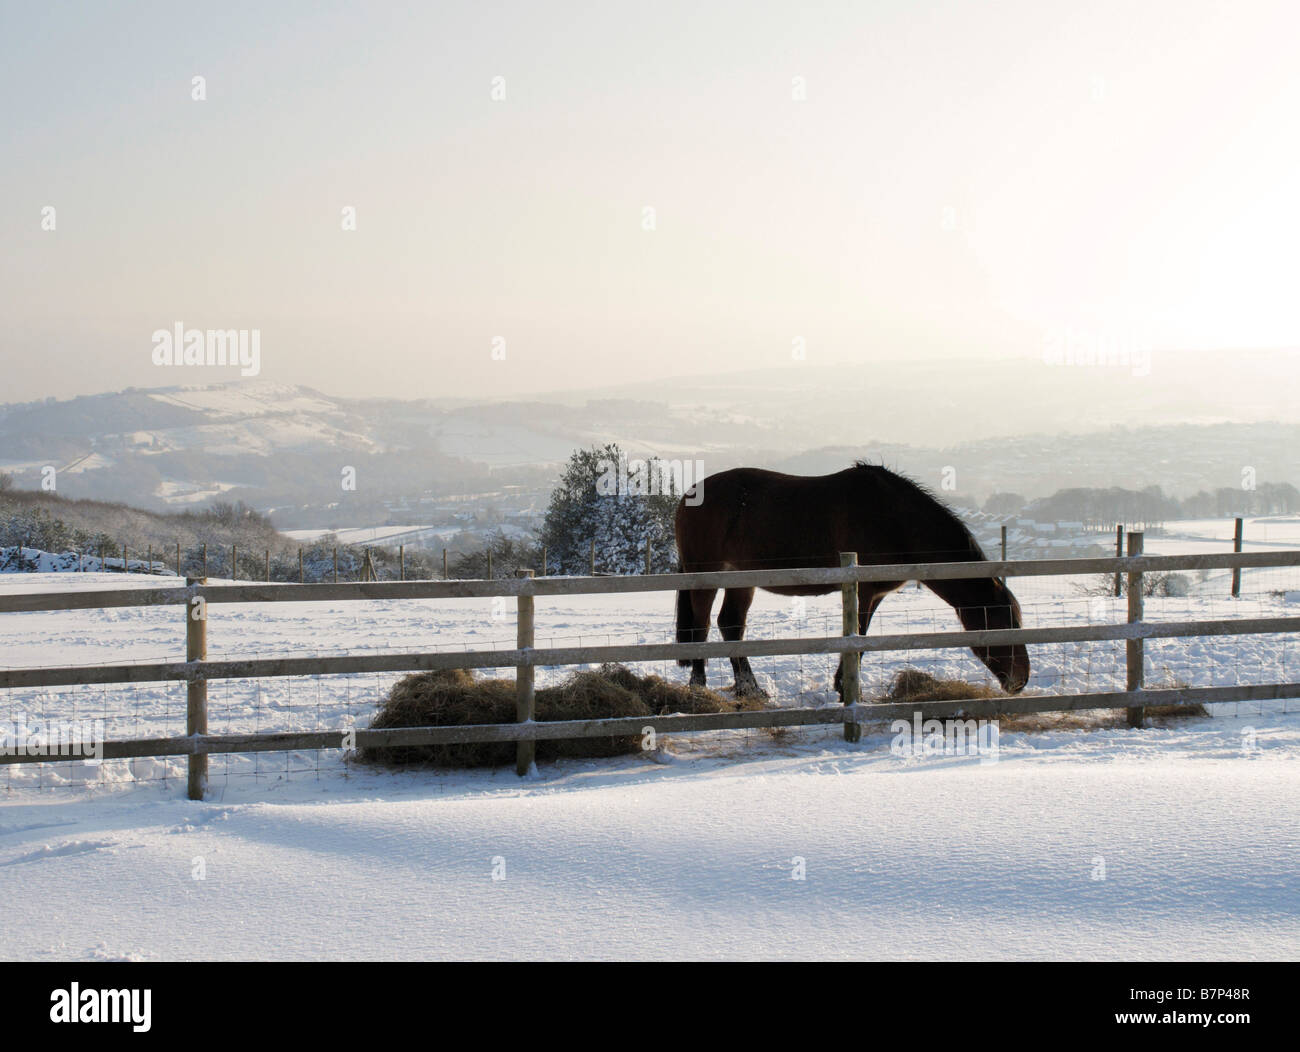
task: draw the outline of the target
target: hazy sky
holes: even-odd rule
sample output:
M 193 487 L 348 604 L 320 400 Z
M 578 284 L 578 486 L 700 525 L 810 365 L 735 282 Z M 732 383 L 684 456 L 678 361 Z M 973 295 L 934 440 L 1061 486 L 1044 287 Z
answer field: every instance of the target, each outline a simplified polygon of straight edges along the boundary
M 0 4 L 0 314 L 4 319 L 0 401 L 229 378 L 235 370 L 155 367 L 150 334 L 174 326 L 260 329 L 262 378 L 309 383 L 335 393 L 441 396 L 507 394 L 757 366 L 797 367 L 796 338 L 810 361 L 1040 353 L 1060 333 L 1167 348 L 1300 347 L 1300 120 L 1300 78 L 1294 61 L 1300 14 L 1291 3 L 1095 2 L 911 3 L 203 3 Z M 343 208 L 356 208 L 356 231 L 342 230 Z M 206 100 L 193 100 L 193 77 L 205 77 Z M 41 229 L 46 206 L 55 207 L 55 230 Z

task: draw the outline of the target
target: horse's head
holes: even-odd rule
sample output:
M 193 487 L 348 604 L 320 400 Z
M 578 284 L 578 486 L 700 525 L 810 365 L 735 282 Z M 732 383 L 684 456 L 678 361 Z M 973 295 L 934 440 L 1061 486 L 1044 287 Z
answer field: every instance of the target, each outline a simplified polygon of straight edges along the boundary
M 970 581 L 981 593 L 978 605 L 963 604 L 956 610 L 966 630 L 1018 629 L 1022 627 L 1020 605 L 1001 578 Z M 972 651 L 992 672 L 1007 693 L 1017 693 L 1023 689 L 1030 676 L 1030 665 L 1026 647 L 1020 644 L 1012 645 L 973 647 Z

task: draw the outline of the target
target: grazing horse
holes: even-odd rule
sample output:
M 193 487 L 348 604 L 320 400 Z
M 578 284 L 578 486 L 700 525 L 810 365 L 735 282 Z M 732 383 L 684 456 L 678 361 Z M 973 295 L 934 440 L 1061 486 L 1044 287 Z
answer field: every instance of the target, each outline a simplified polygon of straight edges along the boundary
M 681 572 L 694 572 L 839 566 L 839 552 L 856 552 L 861 565 L 919 562 L 980 561 L 987 559 L 969 530 L 952 511 L 919 484 L 883 467 L 857 462 L 853 467 L 824 476 L 798 476 L 751 468 L 738 468 L 711 475 L 686 493 L 675 511 L 675 534 Z M 1020 606 L 1001 578 L 929 579 L 923 583 L 953 607 L 966 630 L 1021 628 Z M 1024 645 L 971 648 L 1008 693 L 1020 692 L 1030 676 L 1029 659 Z M 677 641 L 705 642 L 716 589 L 680 590 L 677 597 Z M 754 592 L 751 588 L 727 588 L 717 621 L 723 640 L 741 640 Z M 859 582 L 859 634 L 866 634 L 871 618 L 882 599 L 906 581 Z M 763 696 L 746 657 L 732 658 L 736 694 Z M 765 590 L 782 595 L 814 595 L 835 592 L 841 585 L 768 586 Z M 705 685 L 705 660 L 679 660 L 679 665 L 691 667 L 691 685 Z M 834 686 L 843 701 L 842 658 Z

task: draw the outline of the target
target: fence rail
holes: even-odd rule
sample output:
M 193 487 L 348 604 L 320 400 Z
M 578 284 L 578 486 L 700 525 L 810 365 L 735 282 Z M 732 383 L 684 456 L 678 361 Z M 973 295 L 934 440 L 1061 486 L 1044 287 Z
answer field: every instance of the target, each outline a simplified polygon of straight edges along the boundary
M 1183 570 L 1281 567 L 1300 566 L 1300 549 L 1265 552 L 997 561 L 866 564 L 848 567 L 791 568 L 648 575 L 387 582 L 189 584 L 147 589 L 108 589 L 61 593 L 32 593 L 0 596 L 0 613 L 182 604 L 199 595 L 208 603 L 352 601 L 391 599 L 448 599 L 592 594 L 805 585 L 836 587 L 849 582 L 1000 577 L 1063 576 L 1099 573 L 1147 573 Z
M 444 670 L 448 669 L 529 668 L 612 662 L 835 654 L 1069 642 L 1125 641 L 1161 638 L 1244 635 L 1300 631 L 1300 616 L 1213 621 L 1143 622 L 1030 629 L 1001 629 L 893 634 L 877 636 L 853 635 L 691 643 L 657 643 L 473 651 L 350 655 L 80 666 L 0 670 L 0 689 L 84 685 Z
M 1167 556 L 1142 556 L 1142 534 L 1130 533 L 1127 557 L 1014 561 L 950 562 L 858 565 L 852 552 L 842 556 L 842 566 L 611 577 L 535 578 L 526 570 L 517 579 L 326 584 L 210 584 L 199 578 L 171 588 L 121 589 L 0 596 L 0 614 L 183 604 L 186 624 L 186 661 L 0 670 L 0 688 L 176 681 L 187 682 L 186 736 L 104 742 L 103 759 L 187 756 L 190 798 L 202 798 L 210 754 L 481 742 L 517 742 L 519 773 L 529 769 L 536 740 L 640 734 L 645 728 L 673 732 L 843 723 L 846 741 L 859 740 L 862 723 L 921 713 L 927 718 L 1126 708 L 1134 725 L 1140 725 L 1146 705 L 1187 705 L 1300 696 L 1300 683 L 1147 690 L 1142 680 L 1142 643 L 1145 639 L 1300 632 L 1300 617 L 1162 622 L 1143 621 L 1142 580 L 1145 573 L 1182 570 L 1300 566 L 1300 550 Z M 764 710 L 743 712 L 538 722 L 533 721 L 533 676 L 537 666 L 803 654 L 841 654 L 852 698 L 862 652 L 1089 641 L 1124 641 L 1127 655 L 1127 689 L 1122 691 Z M 218 735 L 207 734 L 206 683 L 219 679 L 515 667 L 518 721 L 512 724 Z M 481 598 L 502 596 L 517 599 L 517 645 L 515 649 L 208 661 L 206 657 L 207 609 L 211 604 Z M 772 586 L 817 585 L 841 591 L 845 614 L 843 635 L 761 640 L 534 648 L 534 598 L 547 596 Z M 868 637 L 856 633 L 857 583 L 879 581 L 1075 575 L 1126 574 L 1130 586 L 1129 622 L 1119 624 L 895 634 Z M 65 758 L 4 752 L 0 763 L 50 762 Z

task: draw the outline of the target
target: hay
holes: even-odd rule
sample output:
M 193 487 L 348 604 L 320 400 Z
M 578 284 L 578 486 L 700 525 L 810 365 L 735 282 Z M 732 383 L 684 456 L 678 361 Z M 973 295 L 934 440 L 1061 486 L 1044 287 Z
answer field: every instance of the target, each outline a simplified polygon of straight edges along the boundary
M 897 674 L 886 695 L 877 700 L 882 703 L 924 701 L 985 700 L 996 699 L 1003 696 L 1000 691 L 989 685 L 956 680 L 939 679 L 919 669 L 905 668 Z M 1035 732 L 1058 729 L 1097 729 L 1096 718 L 1085 713 L 1010 714 L 998 712 L 991 717 L 998 722 L 1000 731 Z
M 729 699 L 705 687 L 679 685 L 655 675 L 638 676 L 626 666 L 606 663 L 599 668 L 598 674 L 641 698 L 655 715 L 682 713 L 688 714 L 761 710 L 770 707 L 760 698 L 746 697 Z
M 1146 706 L 1144 710 L 1145 717 L 1149 719 L 1168 720 L 1209 717 L 1210 713 L 1202 704 L 1194 703 L 1189 705 Z
M 882 702 L 897 702 L 901 701 L 987 699 L 999 697 L 1000 692 L 984 684 L 975 684 L 964 681 L 939 679 L 919 669 L 905 668 L 897 674 Z
M 1188 705 L 1152 705 L 1144 707 L 1144 718 L 1155 721 L 1155 726 L 1168 726 L 1169 722 L 1191 718 L 1210 718 L 1210 713 L 1200 702 Z M 1189 684 L 1180 680 L 1166 678 L 1160 682 L 1147 684 L 1149 689 L 1187 689 Z
M 751 701 L 734 702 L 704 688 L 681 686 L 654 676 L 638 676 L 625 666 L 606 665 L 597 670 L 576 672 L 558 686 L 538 689 L 535 695 L 535 719 L 540 722 L 670 714 L 723 712 L 760 707 Z M 418 726 L 441 726 L 516 722 L 515 684 L 512 679 L 475 679 L 469 670 L 457 669 L 414 674 L 397 681 L 371 724 L 372 729 Z M 500 766 L 514 763 L 516 742 L 495 742 L 366 748 L 358 751 L 358 758 L 367 762 L 398 765 L 421 763 L 444 767 Z M 605 757 L 642 751 L 639 734 L 614 737 L 537 740 L 536 754 L 539 761 L 565 757 Z
M 998 690 L 985 684 L 974 684 L 963 681 L 939 679 L 919 669 L 907 668 L 897 674 L 885 696 L 876 701 L 883 703 L 940 700 L 991 699 L 1003 696 Z M 1094 730 L 1125 727 L 1127 723 L 1127 709 L 1111 710 L 1086 710 L 1016 714 L 998 713 L 993 717 L 998 720 L 1001 731 L 1036 732 L 1051 730 Z M 1146 706 L 1143 717 L 1157 726 L 1165 726 L 1172 720 L 1210 716 L 1208 711 L 1200 704 L 1185 706 Z M 1186 687 L 1181 683 L 1170 683 L 1171 687 Z

